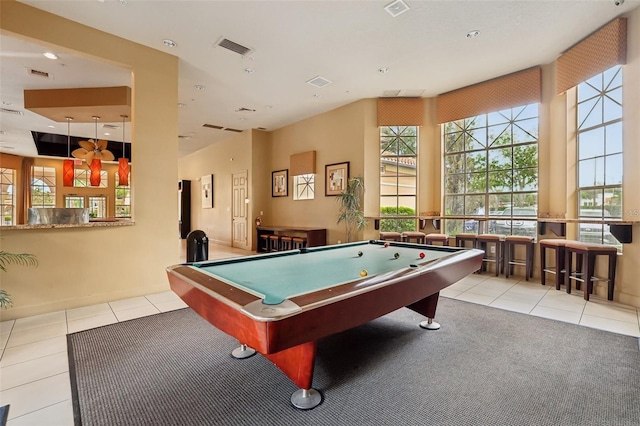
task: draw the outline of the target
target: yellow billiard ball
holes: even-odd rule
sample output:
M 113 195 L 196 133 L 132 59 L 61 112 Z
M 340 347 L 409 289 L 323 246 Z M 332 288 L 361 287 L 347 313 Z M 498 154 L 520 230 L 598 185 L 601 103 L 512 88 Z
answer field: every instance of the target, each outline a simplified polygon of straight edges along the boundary
M 360 276 L 364 277 L 368 275 L 368 271 L 365 269 L 364 269 L 360 271 Z

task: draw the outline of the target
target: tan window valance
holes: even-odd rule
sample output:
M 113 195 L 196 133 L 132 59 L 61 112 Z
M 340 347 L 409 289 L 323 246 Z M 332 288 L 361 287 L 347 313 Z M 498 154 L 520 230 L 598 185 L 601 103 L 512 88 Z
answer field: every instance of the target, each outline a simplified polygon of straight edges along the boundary
M 557 93 L 562 93 L 588 79 L 616 65 L 626 63 L 627 43 L 627 18 L 618 18 L 598 30 L 572 47 L 559 57 L 557 61 Z
M 485 113 L 541 101 L 541 67 L 535 67 L 456 90 L 442 94 L 437 97 L 437 123 L 444 123 Z
M 424 113 L 424 100 L 421 98 L 379 98 L 377 104 L 377 108 L 378 126 L 422 126 Z
M 295 176 L 306 174 L 315 174 L 316 172 L 315 159 L 316 161 L 316 151 L 309 151 L 301 153 L 290 155 L 290 175 Z

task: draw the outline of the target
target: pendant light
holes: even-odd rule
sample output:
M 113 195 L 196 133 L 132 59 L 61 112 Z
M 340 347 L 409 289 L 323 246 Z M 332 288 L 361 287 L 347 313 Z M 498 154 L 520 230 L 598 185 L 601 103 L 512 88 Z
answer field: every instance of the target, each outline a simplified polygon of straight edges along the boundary
M 74 185 L 75 172 L 74 169 L 74 160 L 70 159 L 71 156 L 70 151 L 70 121 L 74 119 L 71 117 L 65 117 L 67 121 L 68 133 L 67 141 L 68 143 L 68 154 L 67 159 L 63 161 L 63 186 L 68 187 L 73 187 Z
M 101 160 L 93 157 L 90 164 L 90 186 L 99 186 L 101 181 Z M 97 144 L 98 138 L 97 133 L 98 135 L 98 119 L 101 118 L 97 116 L 93 116 L 95 123 L 95 130 L 96 138 L 94 143 Z
M 125 154 L 125 121 L 128 116 L 126 115 L 121 115 L 123 122 L 122 154 L 122 157 L 118 159 L 119 164 L 118 173 L 119 179 L 118 186 L 129 186 L 129 174 L 130 172 L 128 159 Z

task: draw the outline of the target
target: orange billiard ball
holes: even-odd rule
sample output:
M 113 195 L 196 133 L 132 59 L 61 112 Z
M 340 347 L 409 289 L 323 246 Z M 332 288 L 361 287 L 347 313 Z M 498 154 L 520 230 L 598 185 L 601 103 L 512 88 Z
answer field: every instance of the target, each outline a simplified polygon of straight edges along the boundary
M 423 259 L 425 258 L 425 254 L 422 252 L 420 252 L 419 256 L 422 260 Z
M 368 275 L 368 271 L 365 269 L 364 269 L 360 271 L 360 276 L 364 277 Z

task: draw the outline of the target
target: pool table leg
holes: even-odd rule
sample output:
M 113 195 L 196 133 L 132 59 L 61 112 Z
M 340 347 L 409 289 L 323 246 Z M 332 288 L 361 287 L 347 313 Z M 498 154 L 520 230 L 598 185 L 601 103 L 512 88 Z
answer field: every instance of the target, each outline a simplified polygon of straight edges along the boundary
M 418 325 L 422 328 L 430 330 L 437 330 L 440 328 L 440 324 L 432 320 L 435 316 L 436 309 L 439 296 L 439 292 L 436 293 L 431 295 L 412 304 L 406 307 L 410 309 L 423 315 L 427 317 L 427 321 L 423 321 Z
M 238 348 L 234 349 L 231 354 L 233 358 L 239 359 L 243 359 L 248 358 L 256 354 L 256 351 L 245 344 L 241 344 Z

